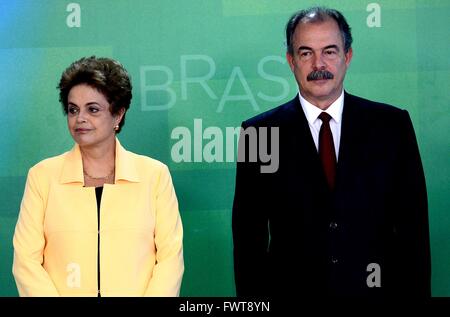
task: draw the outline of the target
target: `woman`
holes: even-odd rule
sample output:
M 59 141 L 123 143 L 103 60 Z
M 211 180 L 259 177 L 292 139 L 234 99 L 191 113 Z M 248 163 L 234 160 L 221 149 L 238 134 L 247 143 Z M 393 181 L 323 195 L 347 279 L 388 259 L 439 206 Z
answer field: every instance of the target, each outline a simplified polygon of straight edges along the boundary
M 115 136 L 123 126 L 132 97 L 130 77 L 124 67 L 115 60 L 93 57 L 77 60 L 63 72 L 59 85 L 61 103 L 67 116 L 68 128 L 76 144 L 70 151 L 58 156 L 44 160 L 30 169 L 13 240 L 14 248 L 13 272 L 20 296 L 178 296 L 184 270 L 182 240 L 183 233 L 177 200 L 168 169 L 164 164 L 153 159 L 126 151 Z

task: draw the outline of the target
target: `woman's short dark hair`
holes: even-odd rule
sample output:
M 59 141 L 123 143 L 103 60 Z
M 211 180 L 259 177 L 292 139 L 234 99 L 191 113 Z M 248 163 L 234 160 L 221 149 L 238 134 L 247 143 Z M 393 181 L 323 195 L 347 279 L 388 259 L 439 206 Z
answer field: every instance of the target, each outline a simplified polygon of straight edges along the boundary
M 125 112 L 116 132 L 119 133 L 124 125 L 126 112 L 129 108 L 132 97 L 132 88 L 130 76 L 124 67 L 118 61 L 108 58 L 98 58 L 93 56 L 89 57 L 84 57 L 72 63 L 62 74 L 58 87 L 60 91 L 59 98 L 66 116 L 68 112 L 68 94 L 73 87 L 79 84 L 86 84 L 96 89 L 103 94 L 111 106 L 110 109 L 111 114 L 117 115 L 123 107 Z
M 293 35 L 297 26 L 300 22 L 302 23 L 306 23 L 323 22 L 331 18 L 336 21 L 339 27 L 343 40 L 345 54 L 350 49 L 353 41 L 351 33 L 351 29 L 342 13 L 336 10 L 323 7 L 314 7 L 299 11 L 292 15 L 288 22 L 286 26 L 286 41 L 287 49 L 289 54 L 293 55 L 294 51 L 292 40 Z

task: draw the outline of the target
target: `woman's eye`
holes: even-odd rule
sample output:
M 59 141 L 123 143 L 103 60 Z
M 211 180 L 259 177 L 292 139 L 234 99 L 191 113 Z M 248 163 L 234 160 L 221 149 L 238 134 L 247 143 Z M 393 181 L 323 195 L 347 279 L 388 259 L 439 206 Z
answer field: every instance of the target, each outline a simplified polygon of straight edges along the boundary
M 99 109 L 94 107 L 90 107 L 89 110 L 89 111 L 93 113 L 97 113 L 99 110 Z
M 68 110 L 69 113 L 72 114 L 76 114 L 78 111 L 78 109 L 74 107 L 69 107 Z

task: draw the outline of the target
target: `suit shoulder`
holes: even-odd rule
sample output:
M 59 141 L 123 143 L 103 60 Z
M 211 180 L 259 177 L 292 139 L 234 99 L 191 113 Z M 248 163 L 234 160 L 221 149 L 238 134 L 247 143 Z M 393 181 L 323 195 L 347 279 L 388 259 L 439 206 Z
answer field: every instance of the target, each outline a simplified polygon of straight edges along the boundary
M 366 126 L 368 129 L 372 129 L 378 133 L 385 133 L 392 137 L 392 134 L 397 134 L 406 127 L 409 129 L 412 124 L 408 111 L 395 106 L 362 98 L 357 96 L 347 95 L 344 104 L 344 114 L 348 102 L 349 108 L 347 112 L 349 117 L 360 121 L 361 124 Z
M 383 115 L 387 115 L 398 116 L 404 114 L 406 110 L 400 108 L 392 105 L 371 100 L 356 96 L 347 94 L 348 102 L 356 105 L 361 109 L 368 112 L 371 115 L 377 115 L 375 114 Z
M 298 96 L 295 97 L 295 98 L 281 105 L 257 115 L 244 121 L 243 123 L 243 127 L 247 127 L 251 126 L 255 127 L 270 126 L 279 126 L 288 118 L 298 110 L 297 104 Z

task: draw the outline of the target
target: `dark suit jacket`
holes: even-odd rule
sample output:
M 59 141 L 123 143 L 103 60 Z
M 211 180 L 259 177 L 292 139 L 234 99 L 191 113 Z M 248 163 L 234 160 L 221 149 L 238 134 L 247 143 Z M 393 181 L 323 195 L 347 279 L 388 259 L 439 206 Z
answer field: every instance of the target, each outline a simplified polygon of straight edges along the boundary
M 426 185 L 415 133 L 407 111 L 367 100 L 345 93 L 335 192 L 328 190 L 318 154 L 306 119 L 297 96 L 287 103 L 244 122 L 242 127 L 279 127 L 279 169 L 274 173 L 260 173 L 261 162 L 238 162 L 233 212 L 234 267 L 237 296 L 281 295 L 304 296 L 344 295 L 355 296 L 430 296 L 430 253 Z M 381 287 L 368 287 L 367 278 L 374 271 L 367 266 L 371 263 L 379 264 Z

